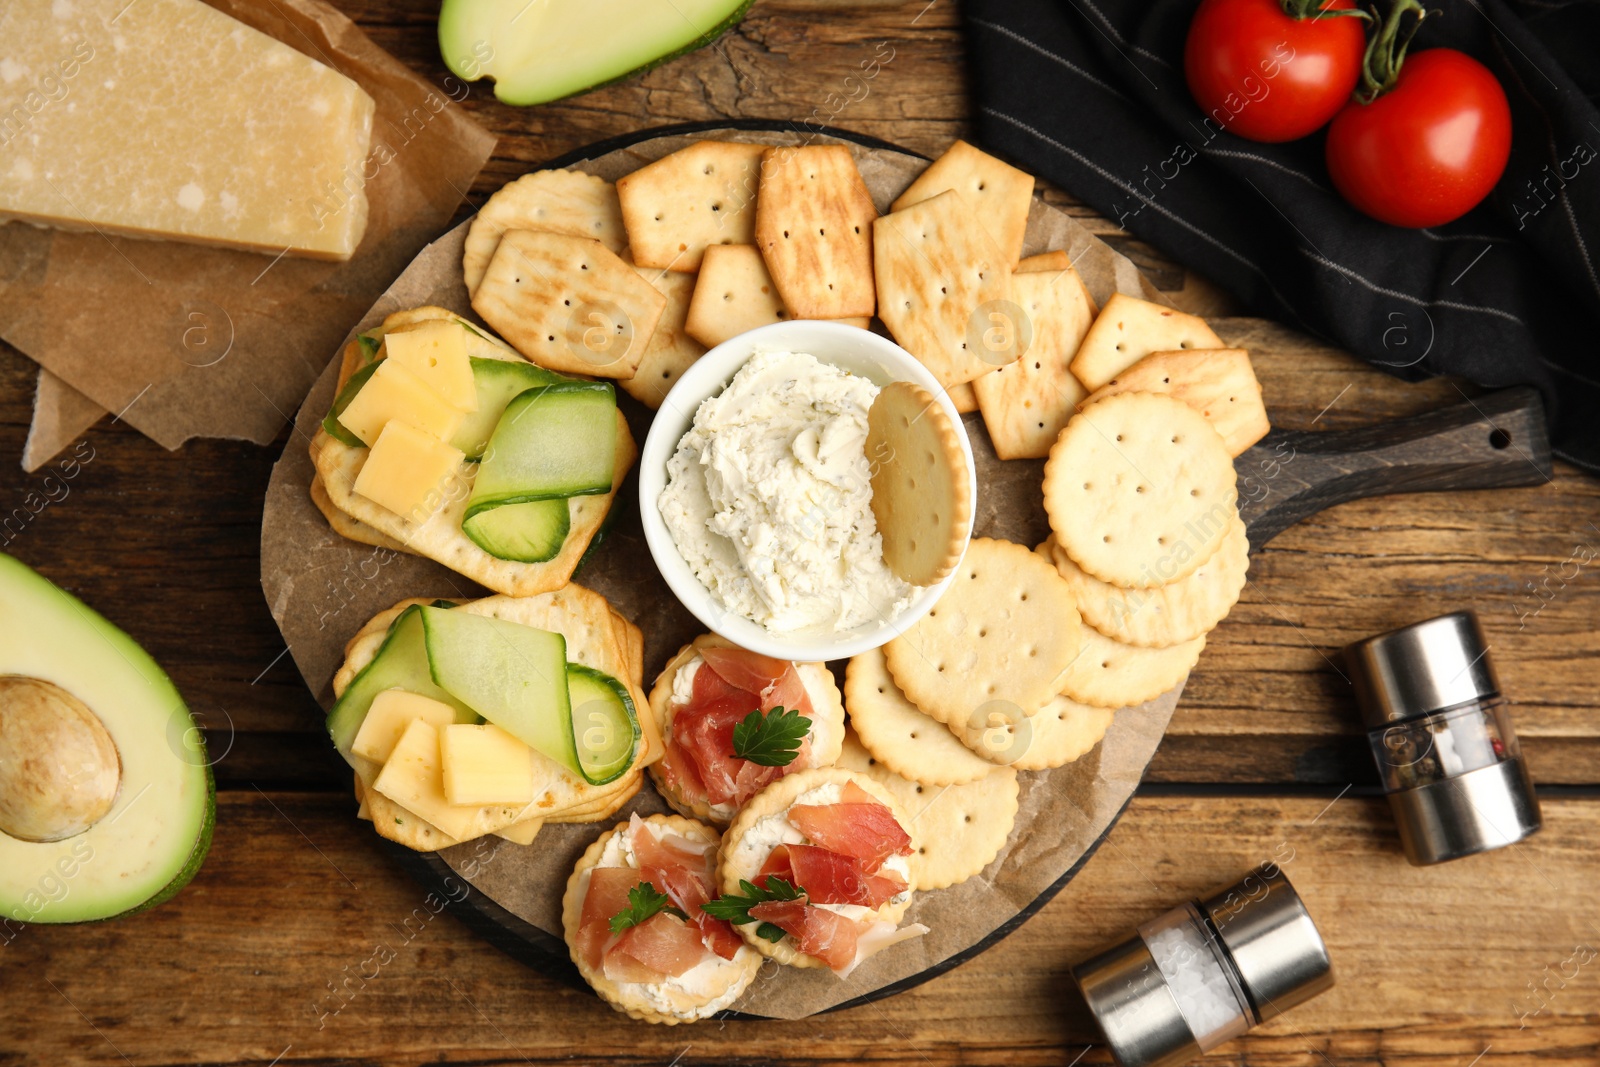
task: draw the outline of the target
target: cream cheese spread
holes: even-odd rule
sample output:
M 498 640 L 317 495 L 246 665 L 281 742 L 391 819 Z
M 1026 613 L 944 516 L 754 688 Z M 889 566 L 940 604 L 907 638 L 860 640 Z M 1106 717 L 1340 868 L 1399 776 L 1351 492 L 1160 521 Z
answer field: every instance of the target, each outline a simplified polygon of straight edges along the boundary
M 881 539 L 871 507 L 870 467 L 865 452 L 868 411 L 880 388 L 875 383 L 802 353 L 764 352 L 751 357 L 722 392 L 704 401 L 668 464 L 668 483 L 657 503 L 668 530 L 691 570 L 726 610 L 751 619 L 777 634 L 813 630 L 840 632 L 892 618 L 904 610 L 917 589 L 894 576 L 883 562 Z

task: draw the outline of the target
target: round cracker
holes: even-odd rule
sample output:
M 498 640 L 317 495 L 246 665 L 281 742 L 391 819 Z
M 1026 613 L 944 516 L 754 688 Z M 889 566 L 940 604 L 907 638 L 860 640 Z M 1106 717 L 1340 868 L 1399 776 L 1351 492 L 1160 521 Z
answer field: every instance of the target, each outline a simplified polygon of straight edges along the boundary
M 1105 583 L 1082 570 L 1060 546 L 1050 542 L 1047 549 L 1062 576 L 1073 586 L 1083 620 L 1101 633 L 1127 644 L 1149 647 L 1164 647 L 1180 644 L 1210 632 L 1232 609 L 1245 585 L 1249 563 L 1249 544 L 1245 524 L 1235 513 L 1218 550 L 1187 577 L 1167 585 L 1131 590 Z
M 614 253 L 620 253 L 628 246 L 619 201 L 613 184 L 596 176 L 569 170 L 543 170 L 529 173 L 507 184 L 489 197 L 472 221 L 464 241 L 463 274 L 468 293 L 475 292 L 505 231 L 513 229 L 545 231 L 598 240 Z
M 964 743 L 975 753 L 997 764 L 1021 771 L 1051 769 L 1067 765 L 1091 751 L 1102 739 L 1113 722 L 1113 710 L 1082 704 L 1058 694 L 1030 715 L 1026 715 L 1015 705 L 995 701 L 983 707 L 965 722 L 952 726 Z
M 841 692 L 831 672 L 823 662 L 795 663 L 812 705 L 811 747 L 806 761 L 794 770 L 831 766 L 837 761 L 845 730 L 845 708 Z M 734 643 L 716 634 L 703 634 L 681 648 L 657 676 L 649 696 L 649 707 L 660 727 L 664 743 L 670 743 L 675 707 L 671 700 L 674 681 L 678 672 L 706 647 L 738 648 Z M 683 815 L 725 828 L 729 820 L 718 816 L 705 798 L 689 797 L 668 783 L 660 770 L 660 760 L 649 766 L 651 779 L 657 790 L 672 808 Z
M 1046 461 L 1043 485 L 1044 506 L 1057 542 L 1082 569 L 1105 582 L 1129 588 L 1148 588 L 1185 578 L 1217 550 L 1235 513 L 1235 469 L 1222 438 L 1202 415 L 1170 396 L 1136 392 L 1113 395 L 1083 408 L 1065 427 Z
M 962 722 L 988 701 L 1005 700 L 1029 710 L 1040 707 L 1060 691 L 1060 679 L 1078 653 L 1081 626 L 1072 590 L 1051 564 L 1020 544 L 976 537 L 969 545 L 954 581 L 928 614 L 883 647 L 889 673 L 908 700 L 941 723 Z
M 986 774 L 978 780 L 939 786 L 909 780 L 874 758 L 853 732 L 846 737 L 838 766 L 866 773 L 893 793 L 910 818 L 918 846 L 910 864 L 917 890 L 931 890 L 953 886 L 981 873 L 997 856 L 1009 838 L 1018 809 L 1019 788 L 1016 770 L 983 762 Z M 929 721 L 930 727 L 948 736 L 948 730 Z M 962 749 L 969 758 L 978 758 Z
M 934 785 L 956 785 L 978 780 L 991 772 L 994 765 L 972 753 L 948 728 L 910 703 L 895 683 L 886 666 L 882 648 L 866 651 L 848 661 L 843 694 L 853 732 L 866 751 L 890 773 L 919 783 Z
M 913 586 L 928 586 L 943 580 L 959 563 L 971 525 L 973 501 L 966 457 L 954 422 L 929 391 L 911 382 L 899 381 L 883 387 L 869 410 L 865 452 L 871 468 L 871 505 L 882 540 L 883 559 L 891 572 Z
M 1162 648 L 1147 648 L 1122 643 L 1091 628 L 1085 628 L 1082 651 L 1063 680 L 1062 694 L 1083 704 L 1113 709 L 1134 706 L 1154 698 L 1176 686 L 1196 663 L 1207 641 L 1204 635 L 1178 645 Z
M 753 981 L 761 966 L 761 956 L 742 948 L 713 975 L 711 992 L 693 997 L 682 991 L 674 991 L 674 1012 L 661 1013 L 629 983 L 618 983 L 589 967 L 579 956 L 573 944 L 580 925 L 587 882 L 583 875 L 598 866 L 608 844 L 615 834 L 629 830 L 630 822 L 622 822 L 600 836 L 582 855 L 568 881 L 562 904 L 563 929 L 571 957 L 580 974 L 599 996 L 617 1010 L 636 1020 L 669 1025 L 706 1018 L 731 1005 Z M 691 839 L 713 843 L 721 841 L 717 831 L 702 823 L 679 816 L 658 814 L 644 818 L 642 822 Z
M 774 847 L 774 843 L 751 841 L 750 831 L 764 818 L 786 812 L 798 796 L 816 787 L 831 783 L 854 782 L 866 792 L 887 806 L 912 839 L 913 855 L 920 842 L 908 816 L 892 793 L 868 775 L 835 766 L 801 771 L 784 777 L 773 783 L 748 802 L 725 832 L 718 877 L 721 895 L 741 894 L 740 880 L 753 880 Z M 756 935 L 757 922 L 736 926 L 747 942 L 760 953 L 782 964 L 803 968 L 826 968 L 825 962 L 796 950 L 787 936 L 776 944 Z M 909 907 L 916 888 L 914 867 L 906 900 L 898 904 L 887 902 L 874 911 L 875 918 L 898 923 Z

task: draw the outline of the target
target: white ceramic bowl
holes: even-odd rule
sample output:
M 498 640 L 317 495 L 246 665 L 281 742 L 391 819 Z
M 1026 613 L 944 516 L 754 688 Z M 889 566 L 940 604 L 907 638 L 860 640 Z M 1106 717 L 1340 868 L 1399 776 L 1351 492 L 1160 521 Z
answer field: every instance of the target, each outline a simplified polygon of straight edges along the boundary
M 804 662 L 843 659 L 880 646 L 913 625 L 935 604 L 955 575 L 920 591 L 899 615 L 842 632 L 810 630 L 779 634 L 746 617 L 726 610 L 696 577 L 678 549 L 660 513 L 657 502 L 667 483 L 667 465 L 702 401 L 720 392 L 753 354 L 764 351 L 790 351 L 811 354 L 823 361 L 883 385 L 899 380 L 912 381 L 933 393 L 956 427 L 966 460 L 972 499 L 977 500 L 972 451 L 959 415 L 938 381 L 913 355 L 881 336 L 853 326 L 830 322 L 801 320 L 776 323 L 741 334 L 708 351 L 685 372 L 667 395 L 651 426 L 641 453 L 639 491 L 642 525 L 653 559 L 677 598 L 709 629 L 749 650 L 778 658 Z M 963 541 L 970 537 L 970 520 Z

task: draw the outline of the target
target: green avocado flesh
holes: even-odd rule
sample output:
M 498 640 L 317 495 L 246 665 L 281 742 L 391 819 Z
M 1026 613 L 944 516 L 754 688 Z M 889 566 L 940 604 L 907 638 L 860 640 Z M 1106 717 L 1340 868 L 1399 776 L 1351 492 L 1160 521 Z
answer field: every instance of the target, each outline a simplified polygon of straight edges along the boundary
M 526 106 L 563 98 L 634 74 L 711 43 L 741 20 L 753 0 L 538 0 L 443 0 L 438 26 L 442 56 L 453 73 L 470 82 L 487 76 L 495 81 L 495 97 L 506 103 Z
M 81 602 L 10 556 L 0 554 L 0 680 L 37 679 L 81 704 L 98 722 L 114 747 L 120 776 L 109 809 L 84 830 L 55 841 L 22 840 L 0 828 L 0 932 L 9 924 L 83 922 L 110 918 L 154 906 L 173 897 L 196 874 L 209 847 L 215 817 L 214 786 L 205 744 L 180 694 L 155 662 L 132 639 Z M 0 766 L 0 797 L 15 797 L 13 767 Z M 0 703 L 0 716 L 13 728 L 21 711 L 18 703 Z

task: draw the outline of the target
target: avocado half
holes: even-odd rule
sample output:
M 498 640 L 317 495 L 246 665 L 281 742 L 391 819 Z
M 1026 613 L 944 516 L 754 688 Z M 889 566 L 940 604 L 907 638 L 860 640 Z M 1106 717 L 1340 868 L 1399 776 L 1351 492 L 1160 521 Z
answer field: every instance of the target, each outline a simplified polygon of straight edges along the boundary
M 209 847 L 215 819 L 214 782 L 203 738 L 178 691 L 157 664 L 133 640 L 87 606 L 12 557 L 0 553 L 0 919 L 20 923 L 71 923 L 106 919 L 152 907 L 173 897 L 197 872 Z
M 443 0 L 437 28 L 444 63 L 465 81 L 493 78 L 496 98 L 510 104 L 531 105 L 563 98 L 629 77 L 711 43 L 739 23 L 754 0 Z

